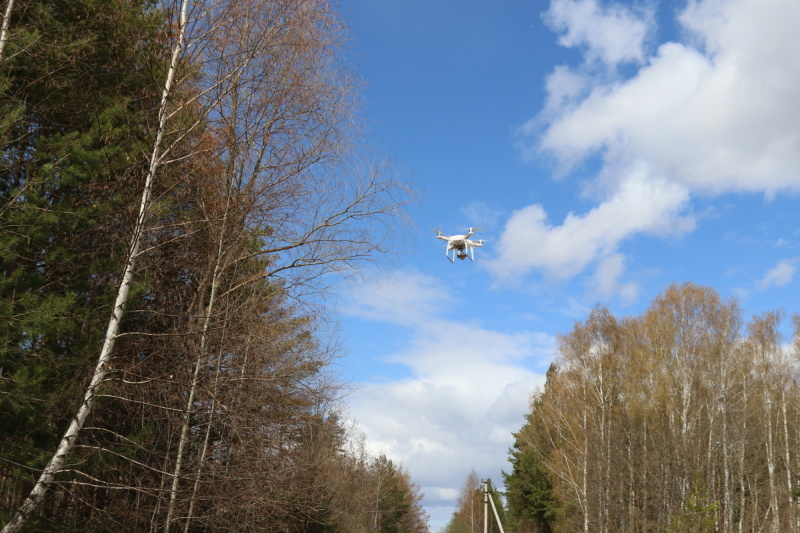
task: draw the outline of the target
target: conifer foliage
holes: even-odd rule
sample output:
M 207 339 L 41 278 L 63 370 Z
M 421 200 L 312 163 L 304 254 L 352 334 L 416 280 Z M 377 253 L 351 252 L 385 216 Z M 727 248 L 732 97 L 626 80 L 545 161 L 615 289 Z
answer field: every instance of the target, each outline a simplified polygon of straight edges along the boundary
M 344 29 L 325 0 L 12 0 L 5 0 L 0 53 L 0 465 L 0 518 L 8 531 L 250 531 L 373 531 L 380 516 L 380 531 L 427 532 L 418 489 L 403 468 L 365 454 L 338 415 L 342 387 L 330 369 L 338 353 L 317 297 L 341 274 L 379 256 L 409 194 L 387 164 L 377 164 L 359 141 L 352 76 L 340 55 Z

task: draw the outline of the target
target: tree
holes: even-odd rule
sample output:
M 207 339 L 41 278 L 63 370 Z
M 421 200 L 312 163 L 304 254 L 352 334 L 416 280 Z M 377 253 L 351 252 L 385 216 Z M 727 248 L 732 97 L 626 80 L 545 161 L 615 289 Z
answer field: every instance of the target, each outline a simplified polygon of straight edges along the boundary
M 671 521 L 671 531 L 678 533 L 684 532 L 689 533 L 710 533 L 716 530 L 717 509 L 718 504 L 712 500 L 708 492 L 701 489 L 698 483 L 694 483 L 688 500 L 684 503 L 680 512 Z
M 796 355 L 797 339 L 789 350 L 780 339 L 781 312 L 754 318 L 743 333 L 741 311 L 736 301 L 724 301 L 711 289 L 689 284 L 669 286 L 641 316 L 616 319 L 600 307 L 559 341 L 559 354 L 544 391 L 534 397 L 525 427 L 516 434 L 516 446 L 511 452 L 512 473 L 507 478 L 509 509 L 521 527 L 528 527 L 547 512 L 549 528 L 566 531 L 669 530 L 702 531 L 796 530 L 797 431 L 798 415 L 797 377 L 790 362 Z
M 546 465 L 548 455 L 546 443 L 535 427 L 537 420 L 528 415 L 526 423 L 519 432 L 515 433 L 515 443 L 509 451 L 510 473 L 503 473 L 509 515 L 514 522 L 514 530 L 523 533 L 548 533 L 552 530 L 550 525 L 556 518 L 556 503 L 554 499 L 551 474 Z M 551 365 L 548 376 L 555 372 L 555 368 Z
M 449 533 L 477 533 L 483 531 L 483 524 L 484 510 L 481 480 L 473 468 L 469 473 L 463 484 L 458 496 L 456 509 L 446 530 Z
M 478 533 L 484 531 L 484 525 L 492 532 L 500 530 L 497 524 L 496 517 L 490 503 L 485 499 L 484 484 L 475 471 L 471 470 L 460 490 L 457 501 L 457 506 L 450 521 L 443 530 L 446 533 Z M 489 496 L 493 502 L 501 523 L 506 524 L 505 507 L 499 494 L 491 487 L 491 482 L 487 480 L 489 491 Z M 489 506 L 487 515 L 487 506 Z
M 154 3 L 33 1 L 13 11 L 2 65 L 9 112 L 0 127 L 3 145 L 2 261 L 0 311 L 5 317 L 0 377 L 6 378 L 2 408 L 29 425 L 6 425 L 5 442 L 22 443 L 9 460 L 44 470 L 28 496 L 7 531 L 16 531 L 39 514 L 40 525 L 79 523 L 85 529 L 296 528 L 345 523 L 342 510 L 348 505 L 325 491 L 313 490 L 317 479 L 332 483 L 328 470 L 374 479 L 377 470 L 337 451 L 339 426 L 335 417 L 339 385 L 327 368 L 337 349 L 324 330 L 314 298 L 339 274 L 377 257 L 407 195 L 388 167 L 373 164 L 356 137 L 349 72 L 335 54 L 344 34 L 327 1 L 307 0 Z M 424 530 L 419 491 L 405 471 L 393 473 L 395 503 L 387 527 Z M 15 500 L 32 488 L 20 469 L 6 486 Z M 37 52 L 42 61 L 25 64 L 17 60 L 21 49 Z M 94 108 L 70 96 L 94 85 L 87 94 Z M 40 413 L 32 407 L 44 400 L 51 410 Z M 48 507 L 43 496 L 51 488 L 55 492 Z M 68 55 L 62 45 L 74 43 Z
M 55 448 L 58 441 L 51 428 L 67 426 L 91 364 L 91 347 L 100 345 L 98 327 L 106 319 L 97 312 L 111 306 L 119 263 L 126 244 L 119 238 L 133 187 L 130 177 L 141 169 L 138 157 L 142 144 L 148 142 L 146 126 L 156 95 L 150 88 L 151 64 L 159 55 L 160 19 L 153 17 L 148 2 L 130 1 L 110 3 L 89 1 L 68 2 L 29 2 L 3 19 L 4 28 L 10 26 L 2 66 L 4 120 L 0 133 L 2 180 L 0 184 L 0 298 L 2 399 L 4 456 L 12 463 L 40 469 L 47 460 L 41 450 Z M 20 470 L 10 473 L 17 481 L 12 492 L 15 504 L 23 486 Z
M 4 529 L 4 533 L 13 533 L 20 530 L 31 516 L 38 510 L 50 485 L 73 447 L 86 420 L 93 408 L 96 398 L 108 372 L 108 366 L 119 329 L 132 281 L 135 264 L 139 256 L 154 179 L 162 158 L 162 144 L 166 131 L 171 96 L 178 63 L 185 45 L 185 33 L 188 22 L 188 0 L 182 0 L 178 12 L 178 26 L 169 64 L 164 81 L 160 105 L 158 109 L 158 124 L 149 157 L 147 172 L 145 176 L 137 215 L 134 225 L 130 245 L 124 265 L 120 283 L 117 290 L 101 351 L 90 382 L 84 395 L 84 399 L 62 437 L 57 448 L 28 496 L 12 519 Z

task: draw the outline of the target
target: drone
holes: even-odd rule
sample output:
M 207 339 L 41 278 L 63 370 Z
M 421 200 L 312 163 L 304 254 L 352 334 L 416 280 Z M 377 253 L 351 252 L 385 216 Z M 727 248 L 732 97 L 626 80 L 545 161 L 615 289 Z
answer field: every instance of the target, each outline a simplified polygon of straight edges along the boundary
M 470 228 L 466 234 L 449 236 L 443 234 L 437 229 L 437 239 L 445 240 L 447 242 L 445 255 L 450 262 L 454 263 L 456 258 L 463 260 L 468 258 L 474 262 L 474 248 L 479 247 L 483 247 L 483 239 L 475 241 L 469 239 L 479 228 Z M 451 249 L 453 251 L 452 258 L 450 256 Z

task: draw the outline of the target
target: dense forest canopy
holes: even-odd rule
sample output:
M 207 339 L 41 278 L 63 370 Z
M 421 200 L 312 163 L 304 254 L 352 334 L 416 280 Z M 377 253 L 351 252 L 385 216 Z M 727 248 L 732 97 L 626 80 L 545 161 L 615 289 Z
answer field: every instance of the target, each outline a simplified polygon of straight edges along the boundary
M 0 39 L 0 409 L 0 517 L 7 531 L 400 531 L 427 532 L 420 491 L 402 466 L 369 455 L 339 415 L 342 386 L 330 368 L 338 349 L 316 297 L 341 275 L 379 257 L 409 195 L 391 167 L 373 158 L 360 141 L 353 78 L 341 56 L 344 28 L 326 0 L 5 0 Z

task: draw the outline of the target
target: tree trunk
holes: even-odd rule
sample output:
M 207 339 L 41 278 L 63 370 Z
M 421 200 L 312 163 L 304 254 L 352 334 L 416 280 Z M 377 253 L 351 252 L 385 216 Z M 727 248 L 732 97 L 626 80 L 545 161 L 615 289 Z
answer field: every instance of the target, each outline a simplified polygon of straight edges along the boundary
M 794 527 L 794 520 L 795 506 L 793 494 L 791 463 L 791 451 L 789 437 L 787 409 L 786 394 L 785 387 L 781 386 L 780 405 L 782 416 L 784 439 L 785 466 L 787 482 L 787 490 L 788 506 L 786 519 L 790 527 Z
M 1 27 L 0 28 L 0 60 L 4 59 L 4 50 L 7 42 L 8 36 L 8 32 L 10 24 L 10 18 L 14 3 L 14 0 L 7 0 L 6 9 L 5 9 Z
M 123 274 L 107 329 L 102 349 L 90 383 L 86 391 L 81 405 L 62 438 L 58 447 L 37 481 L 31 492 L 10 522 L 3 528 L 2 533 L 15 533 L 21 530 L 33 514 L 38 511 L 55 476 L 60 470 L 77 439 L 94 405 L 98 392 L 104 381 L 108 371 L 108 365 L 118 333 L 133 276 L 133 272 L 140 249 L 154 179 L 160 163 L 161 146 L 165 132 L 168 114 L 167 105 L 172 92 L 175 74 L 179 58 L 183 50 L 186 25 L 188 0 L 182 0 L 177 41 L 173 50 L 170 65 L 164 85 L 159 113 L 159 125 L 151 153 L 148 171 L 145 180 L 131 243 Z
M 170 499 L 165 526 L 165 533 L 169 532 L 177 496 L 179 481 L 184 457 L 183 453 L 188 439 L 189 426 L 202 365 L 205 365 L 210 321 L 214 311 L 219 283 L 219 278 L 222 271 L 223 247 L 227 227 L 228 211 L 230 207 L 230 186 L 229 186 L 225 209 L 218 238 L 218 243 L 211 282 L 211 287 L 208 305 L 206 306 L 200 342 L 198 358 L 195 362 L 195 368 L 187 400 L 178 448 L 170 495 Z
M 771 395 L 771 391 L 766 388 L 770 385 L 766 383 L 762 383 L 764 390 L 764 413 L 766 420 L 767 440 L 765 444 L 766 448 L 766 456 L 769 487 L 770 533 L 778 533 L 780 530 L 780 519 L 777 494 L 776 465 L 776 456 L 774 444 L 774 434 L 772 419 L 773 403 Z

